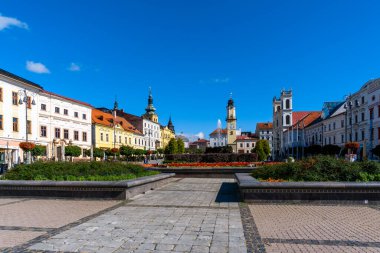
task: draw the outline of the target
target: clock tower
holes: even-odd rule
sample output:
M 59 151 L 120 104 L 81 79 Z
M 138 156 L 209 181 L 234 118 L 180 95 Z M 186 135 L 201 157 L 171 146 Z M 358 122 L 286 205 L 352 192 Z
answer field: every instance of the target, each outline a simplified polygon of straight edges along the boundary
M 236 140 L 236 130 L 237 126 L 236 125 L 237 120 L 236 117 L 236 113 L 233 98 L 232 100 L 232 95 L 231 95 L 226 108 L 227 108 L 227 116 L 226 120 L 227 124 L 227 144 L 230 145 L 234 145 L 234 141 Z

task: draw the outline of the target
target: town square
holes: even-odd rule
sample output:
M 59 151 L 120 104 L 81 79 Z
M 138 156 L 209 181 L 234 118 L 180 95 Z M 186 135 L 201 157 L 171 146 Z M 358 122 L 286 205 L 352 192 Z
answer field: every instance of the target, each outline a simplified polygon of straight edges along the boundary
M 360 1 L 193 1 L 153 0 L 131 1 L 92 1 L 4 0 L 0 5 L 0 164 L 0 252 L 83 253 L 175 252 L 181 253 L 306 252 L 380 252 L 380 73 L 377 60 L 380 23 L 377 18 L 380 3 L 372 0 Z

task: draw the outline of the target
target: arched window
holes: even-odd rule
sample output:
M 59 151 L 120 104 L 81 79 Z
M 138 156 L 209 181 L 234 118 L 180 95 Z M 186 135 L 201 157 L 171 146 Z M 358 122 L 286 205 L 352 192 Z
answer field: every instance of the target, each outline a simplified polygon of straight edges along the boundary
M 286 109 L 290 109 L 290 100 L 288 99 L 285 101 L 286 105 Z
M 286 125 L 289 125 L 290 123 L 290 116 L 288 115 L 286 115 Z
M 280 109 L 280 106 L 277 106 L 277 111 L 280 111 L 281 107 Z

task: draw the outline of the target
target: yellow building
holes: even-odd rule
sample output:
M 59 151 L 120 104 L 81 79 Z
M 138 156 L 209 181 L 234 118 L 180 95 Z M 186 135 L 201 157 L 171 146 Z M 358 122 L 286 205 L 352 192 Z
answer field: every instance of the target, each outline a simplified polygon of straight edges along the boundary
M 93 144 L 95 148 L 100 148 L 104 149 L 125 146 L 129 146 L 138 149 L 144 149 L 144 135 L 125 119 L 100 110 L 94 109 L 92 110 Z
M 165 149 L 169 142 L 172 138 L 175 138 L 175 133 L 174 126 L 171 120 L 171 116 L 169 119 L 168 125 L 166 126 L 162 126 L 161 124 L 160 128 L 161 144 L 161 148 Z

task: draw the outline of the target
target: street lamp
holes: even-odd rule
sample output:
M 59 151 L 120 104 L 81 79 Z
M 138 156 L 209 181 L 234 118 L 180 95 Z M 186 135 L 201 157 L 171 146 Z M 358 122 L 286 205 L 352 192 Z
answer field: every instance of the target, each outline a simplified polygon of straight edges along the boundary
M 24 102 L 25 106 L 25 131 L 26 135 L 25 139 L 27 143 L 28 141 L 28 133 L 29 135 L 28 126 L 28 106 L 30 102 L 30 107 L 36 105 L 34 98 L 36 94 L 32 92 L 27 92 L 27 90 L 25 89 L 18 91 L 19 97 L 20 97 L 18 102 L 21 106 Z M 30 152 L 29 149 L 26 153 L 26 164 L 30 164 Z M 33 97 L 32 101 L 31 102 L 28 100 L 32 99 L 29 97 Z

